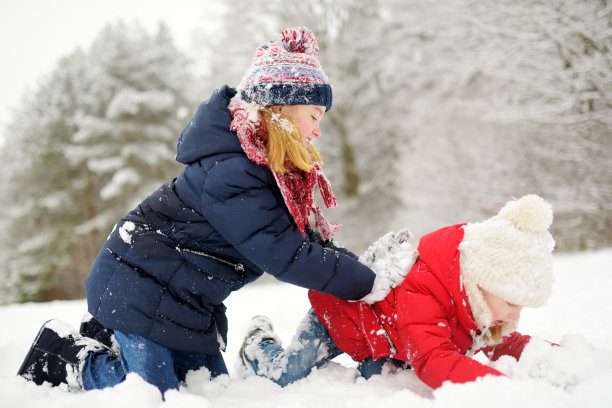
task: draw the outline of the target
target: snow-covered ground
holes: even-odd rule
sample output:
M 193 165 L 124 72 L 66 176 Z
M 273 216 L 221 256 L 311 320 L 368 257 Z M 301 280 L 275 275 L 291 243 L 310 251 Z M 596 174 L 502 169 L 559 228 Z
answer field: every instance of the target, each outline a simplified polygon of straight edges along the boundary
M 524 309 L 519 331 L 563 344 L 561 348 L 552 348 L 543 343 L 535 342 L 527 348 L 520 363 L 505 358 L 495 363 L 495 367 L 509 374 L 512 378 L 488 377 L 469 384 L 447 384 L 435 391 L 428 389 L 410 371 L 374 377 L 368 381 L 357 377 L 353 362 L 342 357 L 303 380 L 283 389 L 262 378 L 239 379 L 236 368 L 237 352 L 247 323 L 254 314 L 266 314 L 272 318 L 281 338 L 288 343 L 297 324 L 308 308 L 305 290 L 283 284 L 263 284 L 247 287 L 231 296 L 226 303 L 229 310 L 230 328 L 228 350 L 225 355 L 231 376 L 210 381 L 204 369 L 187 377 L 187 384 L 178 391 L 168 392 L 164 403 L 156 389 L 134 375 L 115 388 L 97 391 L 71 393 L 61 388 L 40 387 L 14 375 L 41 324 L 49 318 L 59 318 L 77 327 L 85 309 L 85 301 L 67 301 L 38 304 L 8 305 L 0 308 L 0 403 L 3 407 L 72 407 L 87 408 L 176 406 L 181 408 L 234 407 L 343 407 L 360 408 L 401 406 L 410 407 L 535 407 L 612 407 L 612 257 L 612 248 L 600 251 L 555 255 L 556 284 L 549 304 L 540 309 Z

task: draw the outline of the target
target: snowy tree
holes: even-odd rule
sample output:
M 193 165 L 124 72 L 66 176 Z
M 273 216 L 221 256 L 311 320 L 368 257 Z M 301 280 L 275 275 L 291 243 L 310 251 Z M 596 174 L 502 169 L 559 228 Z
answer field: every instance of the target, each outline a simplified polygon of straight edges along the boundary
M 431 4 L 427 12 L 414 10 L 409 25 L 417 28 L 427 40 L 419 44 L 422 65 L 436 71 L 438 92 L 433 95 L 425 88 L 413 88 L 411 99 L 423 101 L 430 114 L 417 120 L 415 139 L 402 153 L 404 187 L 419 193 L 407 197 L 404 203 L 406 210 L 402 222 L 415 226 L 422 233 L 433 227 L 464 220 L 476 220 L 491 214 L 509 198 L 531 192 L 540 194 L 552 202 L 555 212 L 554 234 L 557 240 L 557 248 L 563 250 L 606 246 L 611 243 L 609 207 L 612 191 L 608 182 L 612 174 L 612 120 L 612 60 L 611 11 L 606 2 L 594 1 L 541 2 L 537 1 L 487 3 L 475 1 L 458 1 L 451 3 Z M 411 177 L 411 172 L 421 174 L 427 177 Z
M 248 1 L 236 0 L 227 9 L 225 29 L 216 39 L 219 52 L 214 59 L 211 80 L 232 78 L 235 87 L 249 65 L 256 47 L 261 43 L 275 39 L 275 34 L 290 26 L 307 26 L 318 36 L 321 62 L 332 84 L 334 93 L 334 105 L 322 124 L 324 136 L 317 141 L 323 156 L 325 172 L 331 180 L 335 193 L 340 196 L 344 213 L 336 215 L 346 224 L 358 224 L 366 211 L 372 222 L 361 226 L 362 234 L 357 240 L 361 246 L 386 230 L 388 226 L 390 203 L 397 201 L 391 189 L 394 179 L 393 168 L 398 144 L 407 137 L 399 124 L 407 114 L 402 95 L 396 90 L 403 71 L 397 67 L 404 58 L 402 53 L 389 53 L 389 42 L 382 39 L 393 38 L 395 27 L 387 23 L 391 10 L 384 0 L 363 3 L 355 0 L 277 1 Z M 345 242 L 356 241 L 345 235 L 341 240 Z
M 79 50 L 60 61 L 55 70 L 40 82 L 37 90 L 28 96 L 10 127 L 10 137 L 3 153 L 8 164 L 10 186 L 4 200 L 3 211 L 8 220 L 7 234 L 10 238 L 9 246 L 0 253 L 7 276 L 4 286 L 5 301 L 30 300 L 83 296 L 85 278 L 93 260 L 114 223 L 155 187 L 177 174 L 178 167 L 174 160 L 176 139 L 195 105 L 193 93 L 195 82 L 190 73 L 187 60 L 175 47 L 164 25 L 152 36 L 138 25 L 120 22 L 106 27 L 87 53 Z
M 74 197 L 69 193 L 71 181 L 76 172 L 68 166 L 62 148 L 68 143 L 70 135 L 76 130 L 70 113 L 80 105 L 80 94 L 75 90 L 82 88 L 85 69 L 83 53 L 77 50 L 72 55 L 61 60 L 56 70 L 41 82 L 37 91 L 24 99 L 23 106 L 9 127 L 7 142 L 3 154 L 3 161 L 6 165 L 6 175 L 10 182 L 5 191 L 2 208 L 4 220 L 8 223 L 4 230 L 9 241 L 2 251 L 5 280 L 3 280 L 4 291 L 8 301 L 36 299 L 42 286 L 47 285 L 56 266 L 60 268 L 69 264 L 72 251 L 71 244 L 74 240 L 70 236 L 71 228 L 81 209 L 72 205 Z
M 351 0 L 286 1 L 236 1 L 228 8 L 226 31 L 218 45 L 229 51 L 217 54 L 217 67 L 227 67 L 237 79 L 249 62 L 240 57 L 287 26 L 306 25 L 318 35 L 322 63 L 334 87 L 334 107 L 323 123 L 324 137 L 318 140 L 326 163 L 326 171 L 341 196 L 340 221 L 347 225 L 338 235 L 353 248 L 364 247 L 381 232 L 405 224 L 420 234 L 449 223 L 485 218 L 511 197 L 530 192 L 541 194 L 554 204 L 557 219 L 553 227 L 560 249 L 584 248 L 612 243 L 609 231 L 610 174 L 610 108 L 612 77 L 609 2 L 593 0 L 480 2 L 475 0 L 429 1 L 379 0 L 367 3 Z M 226 63 L 228 57 L 241 64 Z M 585 231 L 575 231 L 581 224 Z
M 83 168 L 82 179 L 72 180 L 74 184 L 93 187 L 99 195 L 86 194 L 95 199 L 90 203 L 92 207 L 86 222 L 77 227 L 76 232 L 83 233 L 100 230 L 101 226 L 107 227 L 117 220 L 117 215 L 131 208 L 179 168 L 173 161 L 178 134 L 195 108 L 193 91 L 195 81 L 188 71 L 186 58 L 175 48 L 165 28 L 161 26 L 159 32 L 153 36 L 148 35 L 141 27 L 121 23 L 107 27 L 94 44 L 90 55 L 91 77 L 96 79 L 90 85 L 91 109 L 76 111 L 75 120 L 78 131 L 74 133 L 65 153 L 72 167 Z
M 171 159 L 177 135 L 198 102 L 224 83 L 236 86 L 249 65 L 256 47 L 287 26 L 308 26 L 318 35 L 322 64 L 334 88 L 334 106 L 323 123 L 323 137 L 318 140 L 328 174 L 342 206 L 328 213 L 330 220 L 345 224 L 337 238 L 356 253 L 386 230 L 409 227 L 418 235 L 451 223 L 480 220 L 491 215 L 511 197 L 536 192 L 552 202 L 555 213 L 553 232 L 560 250 L 609 246 L 612 242 L 612 165 L 612 8 L 606 0 L 443 1 L 353 0 L 237 0 L 224 3 L 226 14 L 218 33 L 201 35 L 200 64 L 208 68 L 206 77 L 194 82 L 185 71 L 185 63 L 163 30 L 151 37 L 138 28 L 122 25 L 108 28 L 88 52 L 78 51 L 64 60 L 27 100 L 13 123 L 4 153 L 7 166 L 2 211 L 6 242 L 0 252 L 8 277 L 4 285 L 14 288 L 20 299 L 38 299 L 40 288 L 63 287 L 76 294 L 91 261 L 113 222 L 174 170 Z

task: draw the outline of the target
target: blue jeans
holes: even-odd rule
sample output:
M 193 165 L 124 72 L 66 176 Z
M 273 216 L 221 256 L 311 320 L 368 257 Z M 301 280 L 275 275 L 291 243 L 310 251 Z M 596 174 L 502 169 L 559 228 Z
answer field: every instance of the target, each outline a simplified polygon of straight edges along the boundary
M 329 361 L 343 353 L 336 345 L 328 332 L 311 308 L 299 326 L 289 346 L 285 350 L 281 345 L 270 339 L 262 340 L 258 345 L 257 359 L 248 361 L 256 374 L 267 378 L 280 385 L 285 386 L 309 375 L 313 368 L 322 366 Z M 381 374 L 384 364 L 389 363 L 396 367 L 408 368 L 408 363 L 390 358 L 382 358 L 375 360 L 370 357 L 358 362 L 358 370 L 363 377 L 368 378 L 377 374 Z
M 91 353 L 85 362 L 82 375 L 83 386 L 84 390 L 99 389 L 115 386 L 125 380 L 126 375 L 131 372 L 137 373 L 146 381 L 156 386 L 163 393 L 169 389 L 178 389 L 180 381 L 184 381 L 188 371 L 195 370 L 205 367 L 211 372 L 211 378 L 223 374 L 229 374 L 220 351 L 214 355 L 186 352 L 167 348 L 144 337 L 115 331 L 115 339 L 119 345 L 120 357 L 106 352 L 97 352 Z

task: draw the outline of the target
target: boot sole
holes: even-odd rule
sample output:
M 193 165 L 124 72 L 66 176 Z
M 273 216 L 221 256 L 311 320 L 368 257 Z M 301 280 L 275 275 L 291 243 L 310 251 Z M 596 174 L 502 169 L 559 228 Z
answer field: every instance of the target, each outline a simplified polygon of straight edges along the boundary
M 27 372 L 27 368 L 31 366 L 34 362 L 30 360 L 34 351 L 36 350 L 36 346 L 42 334 L 47 328 L 48 323 L 54 319 L 50 319 L 43 324 L 39 330 L 27 353 L 25 358 L 17 373 L 17 375 L 24 377 Z

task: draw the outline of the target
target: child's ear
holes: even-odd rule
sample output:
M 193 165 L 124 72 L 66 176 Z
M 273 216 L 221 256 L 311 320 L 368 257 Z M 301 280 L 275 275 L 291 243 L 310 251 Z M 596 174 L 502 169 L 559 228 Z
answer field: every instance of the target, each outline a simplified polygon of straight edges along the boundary
M 281 112 L 281 106 L 275 105 L 274 106 L 270 106 L 270 109 L 274 112 L 278 113 Z

